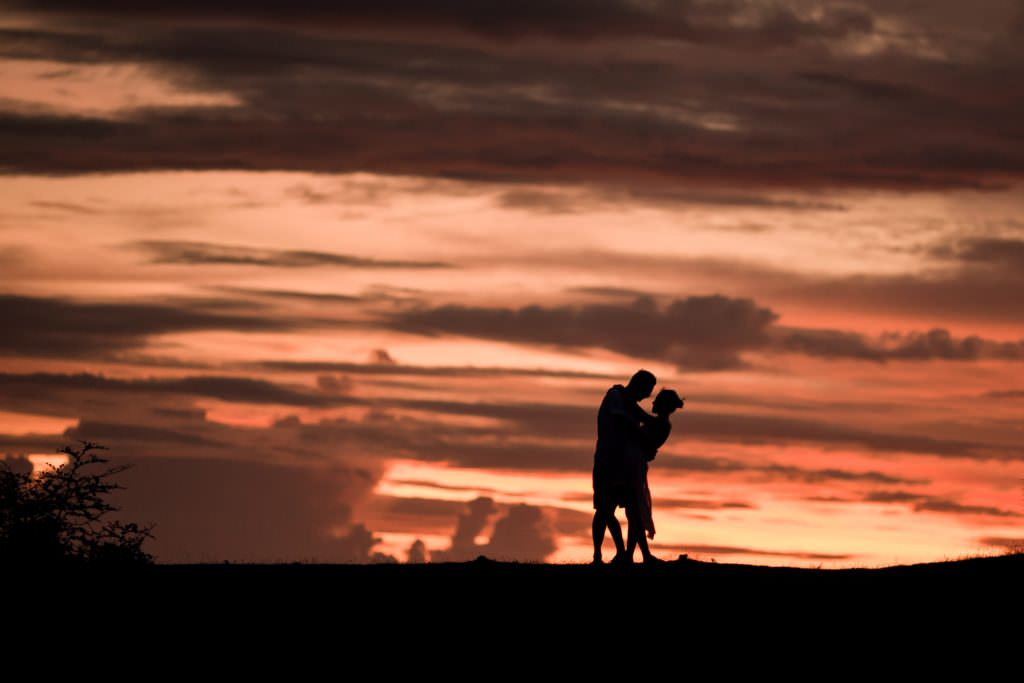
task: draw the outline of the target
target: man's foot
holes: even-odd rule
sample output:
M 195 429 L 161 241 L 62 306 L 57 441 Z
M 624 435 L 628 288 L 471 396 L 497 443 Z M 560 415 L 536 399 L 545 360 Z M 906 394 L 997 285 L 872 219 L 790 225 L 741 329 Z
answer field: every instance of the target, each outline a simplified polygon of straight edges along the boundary
M 632 564 L 633 560 L 632 556 L 624 552 L 616 554 L 614 558 L 610 561 L 612 565 L 617 565 Z
M 646 555 L 643 560 L 644 564 L 664 564 L 666 561 L 653 555 Z
M 602 557 L 599 555 L 597 555 L 593 557 L 592 562 L 591 564 L 596 565 L 600 565 L 604 564 Z

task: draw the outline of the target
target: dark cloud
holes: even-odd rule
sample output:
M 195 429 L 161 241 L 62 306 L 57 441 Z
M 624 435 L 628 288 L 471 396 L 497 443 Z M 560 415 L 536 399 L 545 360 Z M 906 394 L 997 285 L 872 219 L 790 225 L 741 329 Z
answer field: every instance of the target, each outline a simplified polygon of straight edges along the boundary
M 836 278 L 797 278 L 777 273 L 767 288 L 787 299 L 808 302 L 842 312 L 862 311 L 920 318 L 926 316 L 939 320 L 992 321 L 1015 323 L 1024 316 L 1024 299 L 1016 294 L 1024 287 L 1024 241 L 1006 238 L 983 238 L 936 245 L 927 249 L 923 255 L 938 259 L 941 264 L 918 274 L 884 275 L 859 275 Z M 948 340 L 934 337 L 947 334 L 942 329 L 920 334 L 904 340 L 907 347 L 902 353 L 907 357 L 917 356 L 938 344 L 940 353 L 957 357 L 969 356 L 976 351 L 1019 358 L 1019 344 L 1001 345 L 971 336 L 957 343 L 961 348 L 951 348 Z M 826 356 L 833 349 L 840 349 L 854 357 L 858 355 L 874 356 L 879 352 L 869 348 L 855 335 L 833 331 L 817 331 L 810 337 L 806 332 L 792 343 L 796 346 L 823 349 Z
M 464 486 L 447 484 L 443 484 L 438 482 L 423 480 L 413 480 L 391 479 L 391 483 L 398 485 L 403 485 L 432 488 L 440 490 L 451 491 L 470 491 L 480 493 L 496 493 L 495 489 L 479 486 Z
M 994 391 L 985 393 L 983 396 L 987 398 L 1001 398 L 1005 399 L 1024 398 L 1024 390 L 1006 390 L 1004 391 Z
M 1024 360 L 1024 341 L 1000 342 L 973 335 L 957 339 L 940 327 L 923 332 L 889 333 L 874 339 L 858 333 L 839 330 L 777 327 L 778 314 L 750 299 L 718 295 L 674 299 L 663 305 L 650 295 L 639 295 L 630 303 L 620 301 L 627 291 L 610 291 L 611 301 L 556 307 L 530 305 L 519 308 L 485 308 L 452 304 L 436 307 L 415 307 L 385 316 L 384 323 L 402 331 L 430 335 L 442 333 L 562 347 L 601 347 L 638 358 L 652 358 L 676 363 L 682 369 L 711 371 L 743 367 L 745 363 L 740 354 L 745 351 L 781 351 L 827 358 L 877 361 L 975 360 L 985 358 Z
M 621 287 L 597 286 L 580 286 L 566 289 L 568 293 L 590 295 L 602 298 L 622 298 L 632 300 L 644 298 L 654 298 L 654 293 L 647 291 Z
M 261 289 L 225 286 L 218 286 L 213 289 L 237 294 L 260 297 L 290 299 L 318 303 L 355 303 L 365 301 L 365 297 L 332 293 L 319 293 L 288 290 Z
M 152 263 L 165 264 L 224 264 L 295 268 L 319 266 L 339 266 L 355 268 L 399 269 L 442 268 L 451 266 L 442 262 L 387 260 L 380 260 L 334 253 L 313 251 L 264 249 L 243 246 L 191 241 L 166 241 L 148 240 L 130 243 L 131 247 L 139 248 L 150 253 Z
M 1020 517 L 1024 515 L 1020 513 L 989 506 L 965 505 L 947 498 L 896 490 L 898 491 L 877 491 L 868 494 L 862 499 L 866 502 L 893 503 L 910 503 L 916 512 L 926 511 L 965 515 L 977 515 L 1001 517 Z
M 733 1 L 710 3 L 667 1 L 637 3 L 626 0 L 600 0 L 583 3 L 578 0 L 527 0 L 513 4 L 448 0 L 426 6 L 413 0 L 383 0 L 376 2 L 328 2 L 321 0 L 303 0 L 291 3 L 266 3 L 256 8 L 241 2 L 223 0 L 197 7 L 159 1 L 141 6 L 123 2 L 56 2 L 42 6 L 22 0 L 6 0 L 5 5 L 57 17 L 90 16 L 119 20 L 151 20 L 176 24 L 294 26 L 345 35 L 358 35 L 365 31 L 392 32 L 452 38 L 452 32 L 481 36 L 489 40 L 517 40 L 538 36 L 574 41 L 632 38 L 658 38 L 731 45 L 748 49 L 763 49 L 807 41 L 870 33 L 874 27 L 873 17 L 863 9 L 852 7 L 828 8 L 814 17 L 780 5 L 759 6 Z
M 1020 513 L 989 506 L 965 505 L 950 500 L 940 499 L 932 499 L 918 502 L 914 504 L 915 511 L 927 511 L 958 514 L 1006 517 L 1019 517 L 1024 516 Z
M 263 361 L 241 366 L 256 369 L 290 372 L 339 372 L 364 375 L 399 375 L 438 377 L 497 377 L 504 376 L 555 377 L 571 379 L 598 379 L 609 380 L 620 379 L 616 376 L 606 374 L 556 369 L 464 366 L 423 366 L 399 364 L 375 363 L 364 364 L 327 361 Z
M 945 61 L 919 55 L 919 45 L 985 34 L 985 30 L 954 24 L 930 31 L 926 40 L 899 40 L 900 31 L 877 31 L 888 10 L 827 7 L 811 14 L 776 4 L 689 2 L 680 3 L 566 2 L 482 6 L 462 1 L 425 8 L 408 1 L 360 7 L 315 4 L 315 9 L 238 10 L 234 2 L 205 10 L 69 5 L 55 13 L 32 7 L 49 29 L 5 29 L 0 41 L 5 56 L 72 63 L 140 63 L 188 88 L 236 96 L 238 107 L 137 108 L 114 120 L 9 113 L 0 120 L 0 139 L 8 172 L 62 173 L 179 168 L 289 169 L 328 172 L 352 171 L 502 181 L 600 184 L 699 196 L 706 187 L 745 187 L 724 197 L 727 204 L 751 195 L 761 205 L 760 188 L 854 186 L 921 189 L 1003 186 L 1024 173 L 1020 99 L 1009 95 L 1021 74 L 1020 62 L 976 51 Z M 509 201 L 531 203 L 529 196 L 512 194 Z
M 599 303 L 547 308 L 535 304 L 516 309 L 471 307 L 452 305 L 403 312 L 390 315 L 384 321 L 400 331 L 432 335 L 443 333 L 566 347 L 600 347 L 637 357 L 668 359 L 690 369 L 714 370 L 741 366 L 738 351 L 764 346 L 768 340 L 767 329 L 779 317 L 773 311 L 757 306 L 751 299 L 738 299 L 715 295 L 672 300 L 665 308 L 659 308 L 652 298 L 638 298 L 631 304 Z
M 969 260 L 958 256 L 965 243 L 936 245 L 911 250 L 925 260 L 926 268 L 919 272 L 890 275 L 863 274 L 838 277 L 811 273 L 724 258 L 673 256 L 656 253 L 627 253 L 588 249 L 529 253 L 519 261 L 513 256 L 478 260 L 477 266 L 514 263 L 522 266 L 571 269 L 591 278 L 596 271 L 631 273 L 642 277 L 652 273 L 667 279 L 683 271 L 709 289 L 727 295 L 757 291 L 759 304 L 767 300 L 784 311 L 794 304 L 828 310 L 834 314 L 867 313 L 874 317 L 889 316 L 893 327 L 907 326 L 907 320 L 932 322 L 924 324 L 940 328 L 952 321 L 1017 323 L 1024 315 L 1024 298 L 1016 295 L 1024 285 L 1024 269 L 1000 265 L 1000 261 Z M 573 289 L 568 292 L 616 300 L 650 297 L 663 304 L 668 296 L 655 292 L 598 285 Z M 843 330 L 795 330 L 825 337 L 830 346 L 845 342 L 852 357 L 866 353 L 864 346 L 880 345 L 883 340 L 871 340 Z M 1021 229 L 1015 220 L 992 230 Z M 849 339 L 839 341 L 827 337 L 848 334 Z
M 719 441 L 754 444 L 800 442 L 823 444 L 856 444 L 874 451 L 924 453 L 951 457 L 986 458 L 1016 458 L 1020 455 L 1011 445 L 940 438 L 906 431 L 898 432 L 875 431 L 845 424 L 786 416 L 712 412 L 688 408 L 674 420 L 679 434 Z M 575 441 L 593 439 L 595 435 L 593 424 L 596 408 L 551 404 L 501 404 L 430 401 L 395 401 L 397 405 L 444 413 L 496 418 L 510 423 L 510 429 L 538 437 Z M 526 466 L 538 469 L 588 469 L 584 461 L 593 454 L 578 450 L 578 446 L 521 445 L 511 442 L 478 444 L 475 450 L 451 449 L 451 456 L 466 466 Z M 730 461 L 711 459 L 684 459 L 685 466 L 712 469 L 731 466 Z M 780 476 L 797 476 L 781 467 L 777 472 Z M 816 476 L 823 476 L 830 470 L 819 470 Z M 599 391 L 594 403 L 600 403 Z
M 67 439 L 81 439 L 101 443 L 160 443 L 164 448 L 207 447 L 229 449 L 231 444 L 208 438 L 186 430 L 150 425 L 133 424 L 122 422 L 108 422 L 90 419 L 80 419 L 78 424 L 65 430 L 63 437 Z
M 378 284 L 370 287 L 359 294 L 344 294 L 332 292 L 310 292 L 306 291 L 214 285 L 204 286 L 204 289 L 260 299 L 282 299 L 296 302 L 313 304 L 319 306 L 326 303 L 349 304 L 387 304 L 392 306 L 418 304 L 424 302 L 424 293 L 417 289 L 393 287 Z M 334 322 L 340 325 L 340 319 Z
M 28 205 L 40 208 L 54 210 L 76 214 L 81 214 L 92 215 L 102 213 L 99 209 L 85 205 L 70 202 L 50 201 L 32 201 Z
M 663 205 L 675 208 L 690 206 L 715 206 L 763 210 L 780 209 L 795 211 L 843 211 L 845 207 L 834 203 L 783 198 L 764 195 L 740 195 L 706 191 L 702 192 L 665 189 L 636 188 L 609 186 L 597 187 L 559 187 L 544 189 L 526 187 L 507 190 L 498 195 L 498 203 L 501 207 L 551 213 L 569 213 L 579 211 L 588 211 L 625 204 L 640 203 L 647 205 Z
M 825 358 L 869 360 L 879 362 L 894 360 L 922 361 L 933 360 L 971 361 L 983 358 L 994 358 L 1008 360 L 1024 360 L 1024 339 L 1017 342 L 1001 342 L 985 339 L 975 335 L 956 339 L 947 330 L 938 328 L 927 331 L 903 334 L 891 333 L 874 340 L 860 334 L 836 330 L 817 330 L 809 329 L 789 330 L 779 328 L 775 345 L 777 349 Z
M 631 302 L 622 301 L 629 291 L 599 289 L 585 294 L 607 294 L 611 301 L 548 307 L 534 304 L 515 308 L 487 308 L 452 304 L 434 307 L 421 306 L 384 314 L 383 323 L 401 331 L 429 335 L 448 334 L 563 347 L 600 347 L 641 358 L 653 358 L 675 362 L 681 370 L 716 371 L 743 367 L 742 351 L 782 351 L 822 357 L 879 361 L 896 360 L 974 360 L 987 357 L 1016 360 L 1024 358 L 1024 342 L 999 342 L 973 335 L 957 339 L 940 327 L 926 332 L 890 333 L 875 339 L 854 332 L 777 327 L 778 314 L 748 298 L 733 298 L 720 295 L 678 298 L 662 304 L 650 295 L 639 295 Z
M 827 444 L 847 443 L 862 446 L 874 451 L 925 453 L 950 457 L 1017 457 L 1012 449 L 976 442 L 940 438 L 907 432 L 896 433 L 876 431 L 835 423 L 778 416 L 707 413 L 687 410 L 685 426 L 679 425 L 687 434 L 745 443 L 804 442 Z
M 756 509 L 757 506 L 749 503 L 738 501 L 724 501 L 724 502 L 693 499 L 663 498 L 658 498 L 656 502 L 659 509 L 702 509 L 711 510 L 734 509 Z
M 47 298 L 0 294 L 0 315 L 5 323 L 4 333 L 0 335 L 0 353 L 33 356 L 83 357 L 100 356 L 145 345 L 147 337 L 161 334 L 212 330 L 255 331 L 278 331 L 292 329 L 296 326 L 287 320 L 268 315 L 251 316 L 251 307 L 242 308 L 237 302 L 211 300 L 178 306 L 151 303 L 85 302 L 61 298 Z
M 983 537 L 978 541 L 985 545 L 1002 548 L 1010 551 L 1019 552 L 1024 552 L 1024 538 L 992 537 Z
M 370 355 L 370 363 L 376 365 L 384 365 L 393 366 L 397 365 L 397 362 L 386 349 L 374 349 Z
M 728 458 L 687 455 L 663 454 L 656 459 L 656 466 L 688 471 L 721 474 L 740 473 L 768 479 L 780 479 L 815 484 L 833 481 L 846 482 L 865 482 L 881 484 L 902 484 L 907 485 L 928 484 L 927 480 L 908 479 L 872 470 L 857 472 L 835 468 L 813 469 L 775 463 L 752 463 Z
M 1024 240 L 1020 240 L 1001 238 L 977 238 L 960 241 L 954 248 L 947 247 L 940 247 L 935 250 L 936 255 L 950 255 L 957 259 L 970 265 L 976 265 L 988 268 L 999 268 L 1015 275 L 1019 278 L 1024 277 Z
M 347 395 L 351 393 L 353 388 L 353 383 L 350 378 L 343 375 L 335 375 L 325 374 L 323 375 L 318 375 L 316 379 L 318 388 L 325 393 L 335 395 Z
M 453 516 L 458 516 L 462 519 L 466 505 L 465 501 L 399 496 L 378 497 L 378 503 L 386 503 L 386 511 L 393 515 L 421 518 L 435 517 L 444 518 L 446 525 L 450 525 L 450 521 Z M 483 520 L 481 524 L 486 522 L 486 515 L 482 515 Z M 465 523 L 460 521 L 460 525 Z
M 173 378 L 117 379 L 89 373 L 66 374 L 48 373 L 13 374 L 0 372 L 0 387 L 12 397 L 9 403 L 11 409 L 18 405 L 51 414 L 65 414 L 69 411 L 85 411 L 88 402 L 98 397 L 110 401 L 119 396 L 145 404 L 155 396 L 168 395 L 209 397 L 231 402 L 322 407 L 361 403 L 358 399 L 346 396 L 341 391 L 327 391 L 321 386 L 319 392 L 246 377 L 220 376 L 189 376 Z M 0 398 L 0 405 L 9 404 Z
M 164 429 L 169 422 L 184 437 L 203 440 L 205 455 L 225 457 L 229 450 L 283 448 L 301 457 L 318 458 L 325 447 L 331 452 L 449 462 L 452 466 L 535 471 L 588 471 L 592 468 L 595 407 L 549 403 L 479 403 L 410 399 L 378 399 L 370 403 L 357 397 L 308 391 L 264 381 L 216 377 L 154 378 L 143 380 L 116 380 L 88 374 L 66 375 L 38 373 L 26 375 L 0 375 L 0 408 L 55 416 L 84 416 L 88 419 L 74 434 L 99 441 L 81 428 L 97 429 L 110 439 L 130 438 L 141 425 Z M 826 446 L 840 444 L 858 445 L 879 452 L 903 452 L 978 459 L 1012 459 L 1020 456 L 1012 445 L 939 438 L 911 431 L 878 431 L 826 421 L 740 413 L 719 413 L 688 409 L 675 420 L 679 435 L 730 443 L 808 443 Z M 192 396 L 205 396 L 235 401 L 321 407 L 353 404 L 374 406 L 374 412 L 365 419 L 330 418 L 307 424 L 294 417 L 278 420 L 270 431 L 236 429 L 198 417 L 188 418 Z M 876 472 L 852 473 L 834 469 L 810 470 L 760 463 L 753 465 L 722 459 L 675 455 L 669 452 L 659 456 L 657 465 L 698 471 L 745 472 L 763 476 L 807 481 L 846 478 L 887 483 L 886 474 Z M 485 417 L 497 421 L 497 425 L 471 426 L 437 419 L 444 415 Z M 154 423 L 153 409 L 178 410 L 183 416 L 177 420 L 163 412 Z M 132 441 L 151 451 L 166 448 L 160 441 Z M 430 414 L 428 418 L 416 418 L 400 413 L 407 410 Z M 595 406 L 602 390 L 595 389 Z

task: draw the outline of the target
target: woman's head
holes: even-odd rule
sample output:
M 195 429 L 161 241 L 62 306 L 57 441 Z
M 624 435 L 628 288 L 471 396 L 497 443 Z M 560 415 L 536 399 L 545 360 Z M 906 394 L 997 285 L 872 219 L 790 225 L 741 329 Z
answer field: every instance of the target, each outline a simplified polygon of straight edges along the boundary
M 655 414 L 663 415 L 669 415 L 677 409 L 683 407 L 683 402 L 675 391 L 670 389 L 663 389 L 657 395 L 654 400 L 652 408 Z

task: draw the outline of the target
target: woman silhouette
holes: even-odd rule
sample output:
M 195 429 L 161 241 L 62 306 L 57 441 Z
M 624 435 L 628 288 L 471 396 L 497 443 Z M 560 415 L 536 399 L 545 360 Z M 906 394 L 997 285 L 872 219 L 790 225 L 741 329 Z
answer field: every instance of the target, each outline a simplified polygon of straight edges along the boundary
M 631 439 L 626 449 L 626 462 L 631 504 L 626 506 L 627 519 L 629 523 L 627 557 L 632 558 L 635 548 L 639 545 L 645 562 L 661 561 L 650 553 L 645 534 L 653 540 L 655 533 L 653 518 L 652 499 L 648 482 L 649 462 L 656 458 L 657 450 L 667 441 L 672 427 L 669 417 L 675 410 L 683 407 L 684 402 L 675 391 L 663 388 L 654 399 L 652 410 L 657 419 L 646 423 L 640 428 L 641 439 Z

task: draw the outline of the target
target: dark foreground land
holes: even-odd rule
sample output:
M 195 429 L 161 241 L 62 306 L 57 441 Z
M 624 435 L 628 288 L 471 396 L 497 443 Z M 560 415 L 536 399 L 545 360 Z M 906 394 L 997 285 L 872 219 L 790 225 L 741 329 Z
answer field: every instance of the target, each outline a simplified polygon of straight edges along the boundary
M 219 605 L 234 612 L 256 609 L 260 611 L 308 609 L 335 613 L 362 610 L 413 609 L 432 614 L 488 610 L 573 610 L 572 614 L 631 612 L 638 609 L 664 612 L 713 614 L 718 608 L 779 608 L 810 613 L 831 606 L 855 611 L 899 604 L 913 606 L 942 605 L 945 610 L 967 605 L 975 608 L 1011 606 L 1018 622 L 1024 593 L 1024 553 L 886 568 L 824 570 L 701 562 L 683 559 L 652 566 L 638 564 L 623 566 L 562 565 L 498 562 L 483 558 L 467 563 L 344 565 L 316 564 L 228 564 L 154 565 L 131 570 L 92 570 L 35 575 L 32 584 L 76 584 L 81 597 L 131 595 L 137 603 L 164 609 Z
M 501 563 L 483 559 L 465 563 L 413 565 L 234 564 L 155 565 L 129 571 L 101 569 L 6 575 L 4 614 L 15 615 L 19 633 L 76 631 L 90 641 L 129 643 L 139 653 L 151 645 L 179 650 L 192 656 L 236 658 L 235 649 L 244 645 L 246 660 L 284 651 L 317 653 L 321 656 L 370 657 L 383 664 L 409 664 L 412 648 L 429 657 L 462 650 L 490 652 L 491 670 L 555 660 L 603 667 L 618 661 L 622 651 L 709 661 L 720 667 L 753 662 L 750 647 L 774 653 L 783 668 L 815 651 L 846 666 L 859 660 L 908 652 L 909 643 L 923 643 L 929 659 L 964 650 L 968 638 L 975 643 L 972 658 L 1018 648 L 1024 614 L 1024 554 L 875 569 L 819 570 L 708 563 L 684 560 L 657 566 L 608 566 Z

